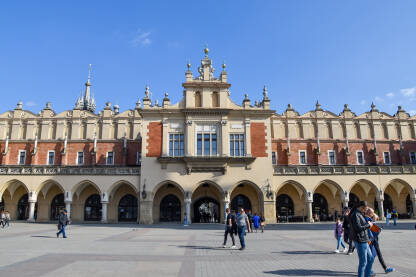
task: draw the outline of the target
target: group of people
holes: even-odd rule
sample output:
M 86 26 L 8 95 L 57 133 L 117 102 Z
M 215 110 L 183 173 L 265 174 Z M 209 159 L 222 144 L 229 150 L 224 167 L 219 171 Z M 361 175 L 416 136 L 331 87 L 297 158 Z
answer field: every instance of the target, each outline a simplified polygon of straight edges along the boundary
M 359 258 L 358 275 L 360 277 L 370 277 L 375 276 L 372 267 L 376 255 L 386 274 L 392 272 L 396 269 L 391 267 L 387 267 L 385 263 L 380 249 L 379 236 L 382 229 L 374 223 L 378 218 L 373 209 L 369 207 L 366 201 L 361 201 L 350 210 L 348 207 L 344 208 L 343 222 L 341 224 L 341 217 L 337 218 L 334 232 L 337 243 L 336 253 L 340 253 L 340 247 L 342 246 L 347 254 L 352 254 L 356 249 Z M 348 251 L 342 240 L 343 238 L 348 245 Z
M 386 226 L 389 226 L 390 224 L 390 219 L 393 219 L 393 225 L 396 226 L 397 226 L 398 215 L 399 217 L 397 210 L 395 209 L 394 208 L 390 214 L 390 212 L 388 209 L 386 212 Z
M 10 225 L 10 213 L 7 211 L 2 210 L 1 213 L 0 223 L 3 229 L 7 224 L 7 227 L 11 226 Z
M 234 236 L 238 234 L 241 246 L 238 250 L 245 250 L 245 237 L 247 232 L 253 232 L 253 227 L 256 232 L 260 229 L 264 233 L 265 219 L 263 215 L 251 214 L 251 211 L 245 212 L 243 208 L 239 208 L 238 213 L 232 212 L 227 207 L 226 212 L 226 217 L 224 238 L 223 247 L 226 248 L 227 239 L 230 235 L 232 242 L 231 248 L 234 249 L 236 248 Z

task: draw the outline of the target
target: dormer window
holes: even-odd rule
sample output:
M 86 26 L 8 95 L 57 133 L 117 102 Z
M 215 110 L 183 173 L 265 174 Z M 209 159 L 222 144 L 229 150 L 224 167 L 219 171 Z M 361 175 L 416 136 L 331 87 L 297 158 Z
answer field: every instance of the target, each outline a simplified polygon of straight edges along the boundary
M 195 107 L 202 107 L 202 99 L 201 94 L 198 90 L 195 94 Z
M 213 92 L 212 95 L 212 107 L 219 107 L 219 93 L 217 92 Z

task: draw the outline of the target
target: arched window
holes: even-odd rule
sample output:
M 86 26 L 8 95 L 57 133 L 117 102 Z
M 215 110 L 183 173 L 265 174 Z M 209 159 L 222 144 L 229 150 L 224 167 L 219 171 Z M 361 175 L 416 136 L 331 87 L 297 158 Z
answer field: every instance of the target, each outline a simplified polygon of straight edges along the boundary
M 245 211 L 246 212 L 253 209 L 252 208 L 251 203 L 248 197 L 244 196 L 246 195 L 239 194 L 232 199 L 231 204 L 231 210 L 235 211 L 237 213 L 239 208 L 243 208 Z
M 96 194 L 94 194 L 87 198 L 87 199 L 85 203 L 84 214 L 84 220 L 87 221 L 97 221 L 101 220 L 102 208 L 100 195 Z
M 313 196 L 313 205 L 312 203 L 313 209 L 313 214 L 317 216 L 318 216 L 321 221 L 325 221 L 328 220 L 328 205 L 327 201 L 324 196 L 318 193 L 314 193 Z
M 353 207 L 360 202 L 359 198 L 353 193 L 349 193 L 349 198 L 348 207 L 351 208 Z
M 202 107 L 202 99 L 201 94 L 198 90 L 195 94 L 195 107 Z
M 130 194 L 127 194 L 120 199 L 118 207 L 118 221 L 137 221 L 138 213 L 138 201 L 136 197 Z
M 278 196 L 276 200 L 276 215 L 286 217 L 295 215 L 294 214 L 294 205 L 292 199 L 286 194 L 282 194 Z
M 178 197 L 172 194 L 169 194 L 163 198 L 160 204 L 160 221 L 163 222 L 180 222 L 181 220 L 181 205 L 180 201 Z
M 64 194 L 62 193 L 57 195 L 56 195 L 53 199 L 51 203 L 51 207 L 50 220 L 58 220 L 58 217 L 61 210 L 65 209 L 64 196 Z
M 219 223 L 220 217 L 220 210 L 218 201 L 210 197 L 199 198 L 193 205 L 194 209 L 194 217 L 193 222 L 196 223 Z
M 217 92 L 213 92 L 212 95 L 212 107 L 219 107 L 219 93 Z

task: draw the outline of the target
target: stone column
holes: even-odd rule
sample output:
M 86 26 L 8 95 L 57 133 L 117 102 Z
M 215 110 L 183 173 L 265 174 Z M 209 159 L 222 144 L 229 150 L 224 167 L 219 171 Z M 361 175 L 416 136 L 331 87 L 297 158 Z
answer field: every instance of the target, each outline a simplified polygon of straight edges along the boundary
M 251 128 L 250 121 L 249 119 L 245 119 L 245 146 L 246 156 L 250 156 L 252 155 L 251 150 Z
M 153 224 L 153 201 L 151 200 L 143 200 L 143 198 L 140 202 L 140 223 L 143 224 Z
M 169 155 L 168 142 L 168 130 L 169 124 L 166 118 L 165 117 L 162 121 L 162 155 L 163 157 L 167 157 Z
M 29 216 L 27 221 L 30 222 L 35 222 L 34 214 L 35 210 L 36 201 L 32 200 L 29 200 Z
M 221 121 L 221 143 L 221 156 L 228 156 L 230 155 L 229 150 L 228 128 L 228 122 L 226 118 L 224 116 Z M 218 145 L 218 142 L 217 143 Z M 217 151 L 218 153 L 218 150 Z
M 70 219 L 71 213 L 71 205 L 72 201 L 65 201 L 65 204 L 66 208 L 65 208 L 67 212 L 67 216 L 69 220 Z
M 193 153 L 194 142 L 194 138 L 192 130 L 192 120 L 188 120 L 188 118 L 185 122 L 185 156 L 189 156 L 196 155 L 196 153 Z
M 140 205 L 140 201 L 141 203 L 140 198 L 140 193 L 138 193 L 137 196 L 138 214 L 137 212 L 137 223 L 140 223 L 140 211 L 141 213 Z
M 383 203 L 384 199 L 377 199 L 378 204 L 379 216 L 380 220 L 385 220 L 384 210 Z
M 185 225 L 187 225 L 191 224 L 191 219 L 190 215 L 191 207 L 191 200 L 192 199 L 188 198 L 186 199 L 185 200 L 185 212 L 186 216 L 184 220 Z
M 306 201 L 307 217 L 307 222 L 312 223 L 314 222 L 312 212 L 312 205 L 313 201 L 308 201 L 310 200 Z
M 101 201 L 102 209 L 101 223 L 107 223 L 107 208 L 108 202 L 106 201 Z

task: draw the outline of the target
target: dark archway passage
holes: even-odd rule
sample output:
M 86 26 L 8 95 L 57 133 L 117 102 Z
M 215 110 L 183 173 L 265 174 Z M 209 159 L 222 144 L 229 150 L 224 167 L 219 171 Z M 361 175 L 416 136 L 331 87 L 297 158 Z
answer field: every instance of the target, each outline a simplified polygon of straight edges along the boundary
M 328 205 L 327 201 L 324 196 L 318 193 L 314 193 L 313 198 L 313 202 L 312 206 L 313 210 L 313 214 L 317 216 L 317 218 L 318 216 L 320 221 L 324 221 L 328 220 Z
M 220 207 L 218 201 L 210 197 L 199 198 L 193 205 L 194 211 L 194 217 L 193 222 L 196 223 L 218 223 L 220 218 Z
M 237 213 L 239 208 L 243 208 L 246 212 L 253 209 L 250 201 L 248 197 L 244 195 L 240 194 L 239 194 L 232 199 L 231 204 L 231 210 L 233 210 Z
M 5 210 L 4 200 L 3 196 L 0 203 L 0 212 Z
M 294 204 L 290 196 L 286 194 L 279 194 L 276 200 L 276 215 L 282 217 L 286 217 L 293 216 L 294 214 Z
M 412 217 L 414 211 L 413 210 L 413 206 L 412 202 L 410 198 L 410 194 L 408 194 L 406 198 L 406 207 L 407 217 L 410 218 Z
M 181 205 L 180 201 L 178 197 L 172 194 L 169 194 L 163 198 L 160 204 L 160 222 L 180 222 L 181 220 Z
M 52 200 L 51 205 L 50 220 L 58 220 L 59 212 L 63 209 L 65 209 L 64 196 L 63 192 L 59 194 L 57 194 Z
M 84 216 L 84 220 L 87 221 L 97 221 L 101 220 L 102 210 L 101 200 L 100 195 L 96 194 L 92 194 L 94 195 L 89 196 L 86 201 L 85 203 Z
M 129 194 L 127 194 L 121 198 L 119 202 L 118 209 L 118 221 L 122 221 L 129 222 L 129 221 L 133 222 L 137 221 L 138 215 L 138 201 L 136 196 Z
M 386 217 L 386 215 L 387 209 L 391 214 L 391 212 L 393 209 L 393 203 L 391 198 L 388 194 L 384 193 L 383 208 L 383 212 Z M 374 203 L 374 207 L 377 212 L 379 210 L 377 198 L 376 200 L 375 198 Z
M 19 199 L 17 209 L 17 220 L 27 220 L 29 216 L 29 209 L 28 194 L 26 193 Z M 37 202 L 35 205 L 34 217 L 36 220 L 37 216 Z

